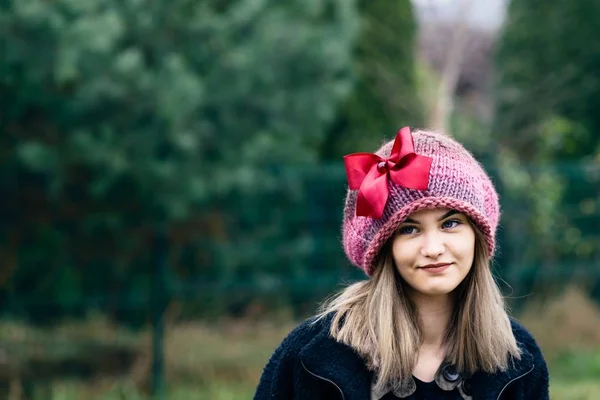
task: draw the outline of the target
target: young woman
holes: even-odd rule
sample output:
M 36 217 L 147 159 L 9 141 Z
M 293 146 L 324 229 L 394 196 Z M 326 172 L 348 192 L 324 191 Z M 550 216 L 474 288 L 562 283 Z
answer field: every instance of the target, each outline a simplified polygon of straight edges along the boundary
M 343 246 L 348 259 L 371 278 L 351 285 L 325 304 L 318 315 L 297 327 L 276 350 L 265 368 L 254 399 L 374 399 L 548 399 L 548 372 L 542 353 L 531 335 L 507 314 L 504 302 L 490 269 L 499 217 L 498 197 L 491 181 L 481 166 L 461 144 L 443 134 L 402 128 L 393 142 L 387 143 L 375 153 L 355 153 L 345 157 L 349 189 L 346 200 L 343 224 Z

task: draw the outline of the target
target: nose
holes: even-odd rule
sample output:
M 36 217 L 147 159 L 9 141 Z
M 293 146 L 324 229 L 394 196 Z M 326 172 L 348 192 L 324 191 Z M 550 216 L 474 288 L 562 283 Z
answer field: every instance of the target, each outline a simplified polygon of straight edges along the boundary
M 435 259 L 442 255 L 446 249 L 442 235 L 437 232 L 431 232 L 423 235 L 423 242 L 421 248 L 421 255 L 428 258 Z

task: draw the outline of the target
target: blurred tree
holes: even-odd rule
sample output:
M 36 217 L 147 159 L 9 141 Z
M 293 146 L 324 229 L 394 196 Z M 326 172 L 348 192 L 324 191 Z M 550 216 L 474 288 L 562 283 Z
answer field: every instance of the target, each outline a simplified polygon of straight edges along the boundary
M 417 92 L 416 77 L 416 24 L 410 0 L 403 0 L 391 2 L 383 0 L 360 0 L 358 5 L 361 16 L 361 33 L 355 48 L 354 64 L 356 77 L 356 83 L 353 90 L 338 113 L 335 122 L 329 130 L 327 138 L 323 146 L 322 155 L 324 159 L 336 160 L 345 154 L 357 151 L 357 149 L 375 149 L 380 146 L 384 138 L 392 138 L 400 127 L 407 125 L 421 127 L 424 121 L 424 112 L 422 102 Z
M 596 17 L 600 11 L 600 2 L 588 0 L 574 2 L 563 0 L 547 3 L 537 0 L 522 0 L 510 2 L 507 21 L 496 54 L 497 76 L 494 134 L 498 144 L 497 159 L 502 171 L 503 184 L 510 195 L 505 197 L 505 209 L 515 210 L 516 218 L 506 219 L 505 234 L 521 246 L 515 248 L 507 261 L 520 264 L 537 263 L 541 272 L 561 274 L 561 279 L 578 276 L 589 283 L 600 261 L 600 239 L 597 228 L 600 223 L 600 137 L 597 133 L 600 128 L 600 114 L 596 111 L 600 105 L 600 51 L 596 39 L 600 33 L 600 26 Z
M 600 127 L 600 116 L 596 111 L 600 103 L 600 48 L 580 45 L 599 35 L 600 29 L 595 17 L 600 10 L 600 3 L 592 0 L 573 2 L 563 0 L 548 4 L 535 0 L 524 0 L 510 2 L 507 22 L 497 51 L 498 79 L 497 97 L 498 117 L 496 123 L 498 131 L 520 133 L 500 135 L 500 139 L 510 142 L 513 147 L 530 149 L 524 161 L 534 160 L 547 150 L 560 159 L 577 159 L 590 155 L 596 150 L 599 140 L 597 132 Z M 549 149 L 538 145 L 545 132 L 539 129 L 540 124 L 547 119 L 548 113 L 554 113 L 574 122 L 582 128 L 579 135 L 566 137 Z
M 226 277 L 245 264 L 233 250 L 242 237 L 281 234 L 286 228 L 278 218 L 278 207 L 264 207 L 265 195 L 293 196 L 293 182 L 282 181 L 278 171 L 280 163 L 306 165 L 317 158 L 326 127 L 333 119 L 338 104 L 350 88 L 351 49 L 358 23 L 353 1 L 340 0 L 318 1 L 295 0 L 283 3 L 272 0 L 143 1 L 11 0 L 0 4 L 0 70 L 1 122 L 0 153 L 4 201 L 14 208 L 3 208 L 3 251 L 19 255 L 18 268 L 7 290 L 13 302 L 29 300 L 28 307 L 47 315 L 81 312 L 88 306 L 125 308 L 143 306 L 149 285 L 149 241 L 155 221 L 166 219 L 171 229 L 173 265 L 187 271 L 225 267 L 217 273 Z M 264 206 L 259 209 L 245 207 L 244 198 Z

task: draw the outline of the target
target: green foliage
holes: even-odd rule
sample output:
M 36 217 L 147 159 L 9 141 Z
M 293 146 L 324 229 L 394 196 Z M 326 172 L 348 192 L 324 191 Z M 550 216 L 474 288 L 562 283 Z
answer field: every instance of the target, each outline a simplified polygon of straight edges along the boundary
M 424 118 L 422 104 L 417 92 L 416 59 L 416 25 L 410 0 L 390 2 L 383 0 L 365 0 L 358 2 L 361 15 L 361 33 L 355 48 L 354 64 L 357 82 L 351 94 L 339 111 L 336 122 L 332 127 L 323 149 L 323 157 L 330 159 L 337 159 L 343 155 L 362 149 L 376 149 L 381 143 L 383 137 L 392 138 L 400 127 L 407 125 L 421 127 Z
M 505 218 L 504 235 L 517 245 L 504 252 L 506 267 L 516 263 L 531 264 L 536 263 L 540 271 L 550 272 L 561 264 L 568 263 L 572 264 L 567 279 L 590 265 L 597 265 L 600 246 L 597 227 L 600 222 L 600 138 L 597 134 L 600 122 L 597 110 L 600 105 L 600 53 L 595 50 L 592 39 L 600 34 L 600 28 L 595 17 L 600 10 L 600 3 L 593 1 L 557 1 L 549 4 L 534 0 L 523 0 L 510 2 L 506 26 L 500 39 L 496 56 L 497 81 L 495 92 L 497 108 L 493 130 L 496 146 L 496 158 L 502 184 L 507 194 L 504 198 L 504 208 L 516 213 L 515 218 Z M 591 281 L 589 274 L 583 274 L 583 280 Z
M 557 357 L 554 361 L 552 370 L 553 376 L 560 377 L 564 379 L 592 379 L 600 376 L 600 353 L 596 353 L 592 351 L 585 352 L 581 351 L 565 351 Z
M 123 181 L 147 203 L 139 206 L 164 208 L 170 215 L 183 216 L 191 203 L 201 203 L 241 186 L 253 187 L 260 182 L 260 172 L 251 169 L 266 162 L 299 162 L 312 159 L 310 148 L 321 140 L 324 125 L 332 119 L 337 101 L 349 90 L 348 66 L 354 26 L 352 2 L 331 2 L 329 8 L 319 2 L 293 2 L 286 6 L 274 6 L 266 0 L 238 0 L 222 10 L 210 2 L 175 1 L 157 3 L 150 7 L 139 1 L 118 2 L 92 1 L 84 3 L 66 0 L 48 3 L 43 1 L 11 2 L 2 12 L 6 47 L 2 68 L 3 97 L 14 99 L 3 113 L 6 132 L 17 139 L 14 156 L 27 171 L 42 172 L 51 178 L 48 184 L 59 197 L 74 168 L 85 170 L 90 176 L 78 183 L 95 199 L 104 199 Z
M 574 144 L 556 149 L 555 154 L 560 157 L 577 158 L 592 154 L 598 150 L 597 130 L 600 126 L 600 118 L 595 111 L 600 103 L 600 76 L 598 72 L 600 65 L 600 55 L 590 43 L 591 38 L 597 37 L 600 32 L 595 16 L 600 10 L 600 4 L 592 0 L 573 2 L 562 0 L 549 5 L 536 0 L 510 2 L 507 22 L 497 54 L 500 83 L 497 92 L 499 110 L 497 127 L 508 132 L 503 138 L 522 147 L 531 144 L 530 158 L 537 155 L 537 143 L 542 135 L 538 128 L 548 114 L 555 113 L 580 124 L 584 129 Z
M 347 189 L 340 155 L 363 149 L 374 149 L 401 126 L 422 124 L 422 108 L 416 86 L 433 78 L 430 71 L 415 72 L 415 25 L 410 2 L 318 0 L 224 0 L 155 2 L 103 0 L 77 1 L 9 0 L 0 4 L 0 38 L 4 56 L 0 58 L 0 184 L 4 206 L 0 210 L 0 299 L 4 313 L 45 321 L 60 316 L 80 316 L 95 309 L 132 322 L 147 320 L 151 286 L 159 279 L 168 292 L 186 301 L 184 315 L 262 310 L 283 304 L 311 308 L 340 282 L 364 277 L 359 270 L 348 267 L 339 242 L 342 201 Z M 564 265 L 576 259 L 588 263 L 597 253 L 598 173 L 592 111 L 585 118 L 557 100 L 576 94 L 559 94 L 560 85 L 548 86 L 557 96 L 540 96 L 541 102 L 531 102 L 527 96 L 539 95 L 530 86 L 547 67 L 549 81 L 555 77 L 547 65 L 570 59 L 545 46 L 543 62 L 523 54 L 536 51 L 546 36 L 516 29 L 522 12 L 513 4 L 500 54 L 499 115 L 494 131 L 498 141 L 471 141 L 480 152 L 497 157 L 504 195 L 504 239 L 501 251 L 512 261 L 533 266 Z M 165 224 L 168 235 L 168 276 L 154 274 L 153 264 L 163 255 L 153 241 L 157 227 Z M 469 117 L 457 116 L 453 122 L 461 133 L 488 129 Z M 596 92 L 573 82 L 579 105 L 594 101 Z M 594 77 L 586 57 L 577 66 Z M 576 157 L 588 157 L 584 168 L 570 163 Z M 562 53 L 575 57 L 579 50 L 569 47 Z M 577 16 L 576 7 L 564 15 Z M 554 166 L 557 157 L 567 164 Z
M 358 21 L 353 0 L 279 2 L 267 0 L 205 1 L 178 0 L 147 3 L 142 1 L 11 0 L 0 5 L 0 35 L 3 51 L 0 66 L 0 96 L 4 99 L 0 113 L 3 194 L 9 206 L 3 211 L 5 244 L 11 242 L 7 252 L 19 255 L 18 267 L 6 292 L 14 312 L 17 303 L 46 315 L 83 312 L 82 294 L 99 307 L 132 308 L 124 293 L 137 293 L 138 307 L 146 303 L 153 257 L 151 240 L 156 223 L 166 221 L 170 233 L 172 262 L 183 275 L 203 269 L 218 270 L 208 276 L 226 276 L 251 261 L 238 260 L 240 240 L 290 237 L 279 217 L 288 199 L 299 196 L 295 180 L 283 181 L 278 165 L 305 165 L 316 159 L 328 125 L 351 85 L 351 53 Z M 271 195 L 283 199 L 270 209 L 247 207 L 260 204 Z M 302 243 L 292 243 L 289 256 L 304 252 Z M 258 254 L 248 255 L 255 265 Z M 42 305 L 49 298 L 52 305 Z

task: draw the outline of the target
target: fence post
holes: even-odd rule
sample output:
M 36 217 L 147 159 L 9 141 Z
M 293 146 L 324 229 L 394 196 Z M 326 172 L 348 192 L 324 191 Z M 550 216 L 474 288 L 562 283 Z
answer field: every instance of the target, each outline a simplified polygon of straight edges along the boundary
M 152 352 L 153 356 L 152 363 L 152 380 L 151 395 L 153 400 L 161 400 L 165 399 L 165 379 L 164 356 L 165 346 L 164 342 L 165 326 L 164 314 L 168 300 L 167 283 L 167 267 L 168 241 L 165 224 L 162 222 L 157 224 L 155 232 L 154 243 L 154 261 L 152 283 L 152 299 L 151 303 L 152 311 L 152 325 L 153 329 Z

